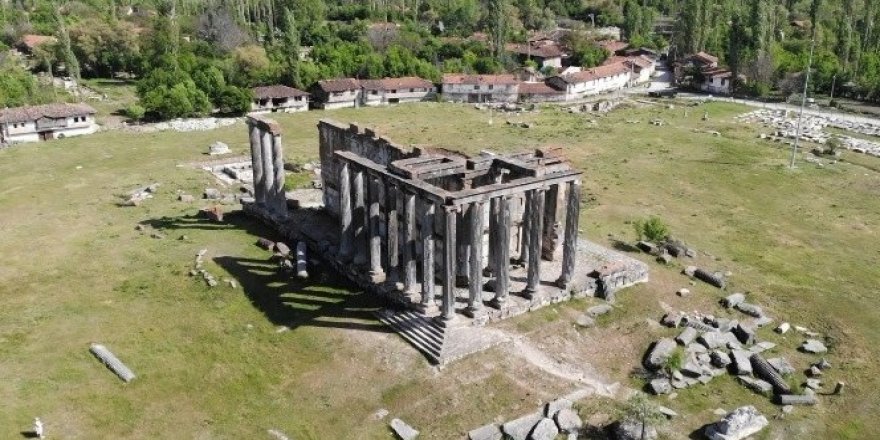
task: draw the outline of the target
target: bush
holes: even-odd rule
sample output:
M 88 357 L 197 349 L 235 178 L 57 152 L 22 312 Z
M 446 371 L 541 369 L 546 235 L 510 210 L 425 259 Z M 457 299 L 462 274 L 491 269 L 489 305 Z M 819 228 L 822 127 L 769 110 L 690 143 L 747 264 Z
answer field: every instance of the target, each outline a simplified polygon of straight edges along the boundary
M 133 120 L 142 120 L 146 112 L 145 108 L 138 104 L 133 104 L 129 106 L 124 110 L 124 115 Z
M 679 370 L 683 367 L 684 363 L 684 351 L 678 346 L 674 351 L 664 363 L 663 367 L 666 371 L 671 373 L 672 371 Z
M 660 242 L 666 240 L 670 235 L 668 226 L 658 217 L 654 216 L 650 216 L 647 220 L 634 222 L 634 226 L 638 240 L 647 240 L 653 242 Z

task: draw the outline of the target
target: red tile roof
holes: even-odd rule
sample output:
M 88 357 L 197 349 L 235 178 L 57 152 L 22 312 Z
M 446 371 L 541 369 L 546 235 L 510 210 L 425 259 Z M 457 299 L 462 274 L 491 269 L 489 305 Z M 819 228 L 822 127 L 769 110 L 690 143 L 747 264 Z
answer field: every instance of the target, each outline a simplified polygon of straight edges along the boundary
M 564 92 L 553 88 L 542 82 L 521 82 L 518 87 L 520 95 L 559 95 L 564 94 Z
M 353 78 L 344 78 L 340 79 L 334 79 L 317 81 L 320 89 L 326 92 L 338 92 L 356 90 L 360 88 L 360 84 L 358 80 Z
M 560 57 L 564 55 L 561 47 L 556 44 L 509 44 L 505 47 L 507 51 L 519 54 L 543 58 L 551 58 Z
M 76 104 L 55 103 L 43 105 L 31 106 L 0 109 L 0 123 L 12 123 L 34 121 L 44 117 L 54 119 L 78 116 L 85 116 L 95 114 L 96 110 L 85 104 Z
M 409 76 L 411 77 L 391 78 L 386 78 L 375 80 L 365 80 L 359 81 L 365 90 L 394 90 L 416 88 L 426 88 L 430 89 L 434 86 L 432 82 L 419 77 Z
M 692 59 L 693 58 L 708 64 L 718 64 L 718 58 L 702 51 L 692 55 Z
M 616 40 L 604 40 L 597 42 L 598 46 L 608 50 L 612 54 L 620 50 L 627 48 L 629 44 L 625 42 Z
M 729 69 L 721 67 L 717 68 L 709 69 L 703 71 L 702 73 L 704 77 L 719 78 L 731 77 L 732 73 Z
M 587 82 L 602 78 L 618 75 L 629 71 L 630 68 L 621 63 L 616 63 L 614 64 L 600 66 L 566 75 L 559 77 L 569 84 Z
M 503 75 L 479 75 L 457 74 L 445 74 L 443 77 L 443 84 L 458 84 L 481 85 L 510 85 L 517 84 L 517 81 L 513 75 L 501 74 Z
M 264 86 L 254 87 L 252 90 L 255 98 L 260 99 L 285 98 L 306 96 L 310 95 L 308 93 L 298 89 L 282 85 L 274 85 L 270 86 Z

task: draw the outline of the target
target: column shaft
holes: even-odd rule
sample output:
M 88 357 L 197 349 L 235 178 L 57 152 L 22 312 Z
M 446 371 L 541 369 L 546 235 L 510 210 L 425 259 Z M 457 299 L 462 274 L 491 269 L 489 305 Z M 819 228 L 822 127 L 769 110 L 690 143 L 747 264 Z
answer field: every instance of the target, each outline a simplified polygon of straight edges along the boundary
M 352 254 L 353 229 L 352 224 L 351 182 L 350 179 L 350 166 L 346 160 L 339 163 L 339 185 L 338 189 L 339 199 L 340 225 L 340 235 L 339 256 L 341 260 L 346 261 L 351 258 Z
M 271 133 L 261 130 L 260 140 L 261 150 L 261 155 L 263 162 L 263 175 L 261 180 L 261 184 L 263 195 L 264 206 L 270 209 L 275 209 L 273 204 L 275 195 L 274 183 L 275 181 L 274 161 L 273 157 L 272 138 Z
M 400 247 L 399 232 L 399 213 L 403 205 L 402 196 L 397 186 L 391 185 L 386 185 L 386 237 L 387 274 L 391 280 L 395 282 L 399 280 L 399 251 Z
M 408 192 L 404 192 L 404 235 L 403 262 L 405 274 L 404 277 L 404 290 L 408 293 L 414 292 L 417 281 L 416 242 L 416 198 L 415 194 Z
M 353 239 L 354 261 L 355 265 L 361 265 L 367 262 L 366 253 L 366 236 L 365 229 L 367 225 L 364 220 L 368 218 L 365 199 L 364 172 L 361 168 L 355 167 L 354 172 L 353 187 L 354 199 L 353 222 Z
M 468 312 L 473 316 L 483 309 L 483 300 L 482 296 L 483 290 L 482 266 L 483 252 L 483 202 L 475 202 L 468 208 L 469 236 L 467 240 L 470 244 L 469 251 L 470 251 L 469 290 Z
M 544 221 L 542 247 L 542 258 L 548 261 L 555 261 L 560 242 L 562 227 L 560 221 L 561 217 L 559 211 L 564 209 L 565 201 L 560 199 L 564 195 L 564 191 L 559 184 L 549 186 L 545 198 Z
M 252 160 L 254 200 L 259 204 L 265 202 L 265 195 L 263 191 L 262 181 L 263 177 L 263 164 L 261 142 L 261 134 L 259 128 L 253 124 L 249 124 L 249 138 Z
M 273 200 L 276 211 L 282 218 L 287 218 L 287 208 L 286 193 L 284 188 L 285 184 L 285 176 L 283 150 L 281 140 L 281 134 L 272 136 L 272 146 L 274 162 L 274 187 L 275 192 Z
M 381 182 L 373 175 L 367 173 L 367 184 L 369 188 L 369 248 L 370 275 L 373 282 L 377 283 L 385 280 L 385 274 L 382 267 L 382 241 L 380 228 L 381 220 L 381 210 L 380 203 L 381 191 L 379 186 Z
M 525 200 L 520 230 L 520 247 L 519 262 L 524 265 L 528 264 L 531 248 L 530 243 L 531 237 L 530 230 L 530 226 L 534 212 L 533 206 L 534 190 L 530 190 L 525 193 Z
M 422 305 L 426 307 L 434 306 L 434 238 L 434 222 L 435 208 L 433 202 L 425 200 L 425 212 L 421 224 L 422 252 L 423 250 L 422 260 L 423 264 L 422 279 Z
M 457 238 L 457 223 L 458 209 L 454 206 L 445 206 L 443 210 L 445 227 L 444 234 L 444 262 L 443 266 L 444 270 L 444 277 L 441 308 L 441 317 L 446 320 L 454 318 L 456 274 Z
M 498 218 L 496 225 L 495 243 L 490 243 L 490 245 L 496 252 L 494 272 L 495 272 L 495 297 L 493 301 L 495 306 L 500 307 L 506 302 L 509 292 L 510 243 L 510 200 L 509 196 L 498 197 Z
M 563 251 L 562 270 L 561 275 L 558 281 L 558 285 L 563 288 L 569 288 L 572 278 L 576 261 L 578 230 L 578 225 L 580 205 L 580 191 L 581 183 L 576 180 L 569 183 L 567 189 L 568 195 L 567 199 L 565 233 L 563 244 Z
M 531 210 L 532 215 L 529 224 L 529 253 L 530 257 L 528 264 L 526 293 L 529 297 L 536 292 L 540 283 L 541 255 L 543 228 L 543 220 L 545 197 L 545 189 L 536 189 L 531 192 Z

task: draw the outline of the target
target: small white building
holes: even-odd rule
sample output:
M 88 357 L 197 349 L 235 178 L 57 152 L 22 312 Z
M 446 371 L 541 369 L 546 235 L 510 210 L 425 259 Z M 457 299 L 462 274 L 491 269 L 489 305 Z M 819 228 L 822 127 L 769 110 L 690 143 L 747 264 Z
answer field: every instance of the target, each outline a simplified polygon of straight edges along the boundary
M 96 110 L 86 104 L 79 104 L 52 103 L 52 104 L 0 109 L 0 143 L 36 142 L 41 140 L 58 139 L 66 137 L 90 134 L 96 132 L 98 128 L 95 118 Z
M 624 88 L 629 83 L 630 73 L 630 68 L 622 63 L 609 64 L 560 76 L 555 76 L 548 79 L 546 84 L 558 90 L 565 91 L 565 100 L 574 100 L 583 98 L 587 96 L 610 92 Z
M 646 83 L 650 81 L 652 76 L 656 70 L 656 61 L 651 57 L 644 55 L 637 55 L 635 56 L 614 56 L 607 59 L 603 64 L 608 65 L 621 63 L 630 70 L 631 77 L 628 85 L 632 86 Z
M 443 99 L 448 101 L 476 103 L 489 102 L 516 102 L 518 98 L 518 82 L 513 75 L 478 75 L 456 74 L 445 74 L 442 81 L 442 89 Z
M 275 85 L 271 86 L 263 86 L 252 88 L 253 98 L 251 108 L 254 113 L 276 112 L 292 112 L 307 111 L 309 103 L 309 94 L 301 90 L 283 85 Z
M 316 108 L 331 109 L 355 107 L 359 107 L 361 100 L 361 86 L 359 80 L 352 78 L 343 78 L 339 79 L 322 80 L 317 83 L 316 87 L 312 90 L 313 104 Z
M 700 89 L 705 92 L 709 93 L 726 95 L 731 93 L 731 83 L 733 76 L 731 70 L 724 68 L 718 68 L 702 72 L 703 77 L 703 81 L 700 85 Z
M 432 82 L 418 77 L 402 77 L 400 78 L 387 78 L 375 80 L 361 80 L 360 83 L 362 87 L 361 97 L 363 106 L 376 106 L 412 102 L 419 102 L 432 99 L 436 94 L 436 88 Z

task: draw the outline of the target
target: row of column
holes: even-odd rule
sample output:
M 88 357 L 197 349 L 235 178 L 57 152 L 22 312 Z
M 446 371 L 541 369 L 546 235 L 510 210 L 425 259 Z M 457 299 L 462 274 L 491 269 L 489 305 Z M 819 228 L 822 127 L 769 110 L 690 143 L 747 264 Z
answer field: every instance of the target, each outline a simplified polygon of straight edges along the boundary
M 287 206 L 284 188 L 285 180 L 283 153 L 280 133 L 275 133 L 250 118 L 248 122 L 253 174 L 254 197 L 257 203 L 283 218 L 287 216 Z
M 483 240 L 486 232 L 484 221 L 485 200 L 459 206 L 441 205 L 426 199 L 418 200 L 417 194 L 392 182 L 386 182 L 379 174 L 343 160 L 339 166 L 340 230 L 339 260 L 367 267 L 372 281 L 401 283 L 405 293 L 416 293 L 421 281 L 421 306 L 426 312 L 438 309 L 435 299 L 435 248 L 439 245 L 443 249 L 441 265 L 442 293 L 439 308 L 440 316 L 448 320 L 454 316 L 455 288 L 457 280 L 466 281 L 469 292 L 467 314 L 475 316 L 483 312 L 484 268 L 495 279 L 494 296 L 490 303 L 495 308 L 503 307 L 509 295 L 510 277 L 511 195 L 489 197 L 489 256 L 484 256 Z M 540 285 L 545 192 L 543 188 L 526 192 L 528 218 L 526 246 L 520 256 L 529 268 L 524 296 L 531 297 Z M 580 182 L 566 182 L 568 199 L 566 212 L 562 270 L 558 283 L 563 289 L 569 287 L 574 269 L 579 209 Z M 417 219 L 417 199 L 423 207 L 421 219 Z M 418 246 L 422 251 L 420 268 L 417 260 Z M 441 221 L 439 231 L 434 231 L 438 217 Z M 385 220 L 385 240 L 382 235 L 383 215 Z

